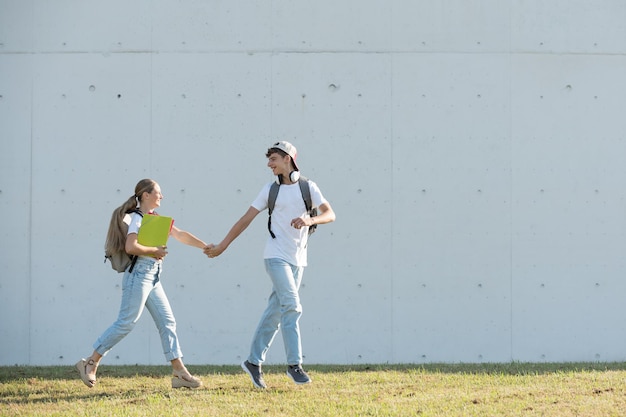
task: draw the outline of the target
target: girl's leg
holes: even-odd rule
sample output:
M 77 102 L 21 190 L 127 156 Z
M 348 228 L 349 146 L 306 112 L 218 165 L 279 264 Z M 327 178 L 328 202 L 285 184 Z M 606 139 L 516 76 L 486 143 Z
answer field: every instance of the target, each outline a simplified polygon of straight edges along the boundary
M 190 388 L 196 388 L 202 386 L 202 382 L 199 378 L 192 376 L 186 368 L 182 361 L 182 358 L 178 358 L 171 361 L 171 363 L 173 370 L 172 387 L 175 388 L 185 387 Z
M 145 264 L 138 261 L 132 274 L 125 272 L 122 287 L 122 297 L 120 309 L 117 320 L 97 339 L 93 346 L 98 353 L 103 356 L 132 331 L 142 314 L 146 302 L 152 291 L 154 286 L 155 274 L 158 270 L 158 264 L 154 263 L 150 264 Z
M 142 314 L 145 303 L 153 287 L 154 275 L 158 270 L 158 265 L 154 262 L 144 262 L 138 261 L 132 274 L 125 271 L 122 284 L 122 298 L 118 318 L 98 339 L 94 344 L 94 351 L 88 359 L 82 359 L 76 365 L 83 381 L 88 387 L 94 387 L 96 380 L 96 371 L 102 357 L 132 330 Z
M 158 330 L 164 354 L 168 361 L 183 357 L 176 331 L 176 322 L 168 299 L 160 282 L 156 282 L 153 290 L 146 301 L 146 308 L 150 313 Z
M 196 388 L 202 385 L 202 381 L 189 373 L 182 360 L 182 353 L 176 331 L 176 322 L 168 299 L 160 282 L 156 282 L 154 288 L 146 302 L 146 307 L 150 313 L 158 329 L 165 356 L 171 363 L 173 370 L 172 387 L 177 388 L 183 387 Z
M 102 357 L 97 351 L 94 351 L 90 358 L 84 359 L 79 360 L 75 365 L 78 370 L 82 380 L 84 384 L 91 388 L 96 385 L 96 373 L 99 362 Z
M 87 358 L 87 363 L 85 371 L 89 379 L 94 381 L 96 380 L 96 376 L 97 368 L 99 364 L 102 357 L 102 355 L 97 352 L 95 350 L 89 358 Z

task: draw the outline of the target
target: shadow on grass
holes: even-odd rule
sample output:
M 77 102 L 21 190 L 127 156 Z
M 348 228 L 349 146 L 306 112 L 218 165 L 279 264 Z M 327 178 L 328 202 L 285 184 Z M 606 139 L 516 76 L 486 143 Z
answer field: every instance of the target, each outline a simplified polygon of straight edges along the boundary
M 317 373 L 379 372 L 393 371 L 400 372 L 435 373 L 482 374 L 532 375 L 569 372 L 616 371 L 626 371 L 626 362 L 576 362 L 554 363 L 532 363 L 512 362 L 510 363 L 469 363 L 397 364 L 324 365 L 304 365 L 306 370 Z M 31 379 L 46 380 L 69 380 L 78 378 L 78 372 L 73 365 L 65 366 L 0 366 L 0 383 Z M 142 365 L 108 366 L 104 362 L 99 369 L 98 375 L 110 378 L 131 378 L 136 376 L 162 378 L 171 375 L 171 370 L 170 366 Z M 188 365 L 188 369 L 193 373 L 200 375 L 233 375 L 244 373 L 238 365 Z M 263 370 L 267 373 L 283 373 L 286 365 L 265 365 Z

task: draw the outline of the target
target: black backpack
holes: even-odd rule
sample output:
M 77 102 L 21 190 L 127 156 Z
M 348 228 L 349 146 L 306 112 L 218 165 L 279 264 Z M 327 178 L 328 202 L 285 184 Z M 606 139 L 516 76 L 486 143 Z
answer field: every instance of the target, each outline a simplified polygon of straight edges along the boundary
M 298 181 L 298 182 L 307 212 L 311 217 L 315 217 L 317 214 L 317 208 L 312 206 L 312 202 L 309 185 L 307 178 L 301 176 Z M 277 238 L 271 229 L 271 217 L 279 190 L 280 184 L 274 182 L 271 186 L 268 199 L 268 229 L 272 238 Z M 317 225 L 309 226 L 308 233 L 310 235 L 315 232 Z

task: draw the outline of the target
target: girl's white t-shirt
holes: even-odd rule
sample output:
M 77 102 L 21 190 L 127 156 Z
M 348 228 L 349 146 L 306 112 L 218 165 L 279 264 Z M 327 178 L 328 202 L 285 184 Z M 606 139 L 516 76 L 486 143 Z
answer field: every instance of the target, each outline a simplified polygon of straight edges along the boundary
M 279 189 L 271 219 L 271 228 L 276 237 L 275 239 L 267 232 L 268 237 L 264 252 L 264 259 L 278 258 L 296 266 L 307 266 L 307 255 L 308 227 L 297 229 L 291 226 L 291 219 L 308 216 L 299 184 L 295 183 L 290 185 L 282 184 Z M 272 183 L 268 183 L 261 190 L 251 206 L 260 211 L 267 209 L 270 190 Z M 327 202 L 321 193 L 317 185 L 312 181 L 308 180 L 313 207 L 317 207 Z
M 133 212 L 134 213 L 127 214 L 127 216 L 130 216 L 130 220 L 127 234 L 134 233 L 138 234 L 142 221 L 142 216 L 137 213 Z

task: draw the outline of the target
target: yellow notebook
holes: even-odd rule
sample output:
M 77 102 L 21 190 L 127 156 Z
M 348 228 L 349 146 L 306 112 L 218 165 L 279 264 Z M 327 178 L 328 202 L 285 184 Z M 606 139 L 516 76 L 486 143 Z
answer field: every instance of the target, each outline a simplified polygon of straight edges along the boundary
M 143 216 L 141 226 L 137 238 L 138 243 L 145 246 L 153 247 L 166 245 L 174 220 L 170 217 L 147 214 Z

